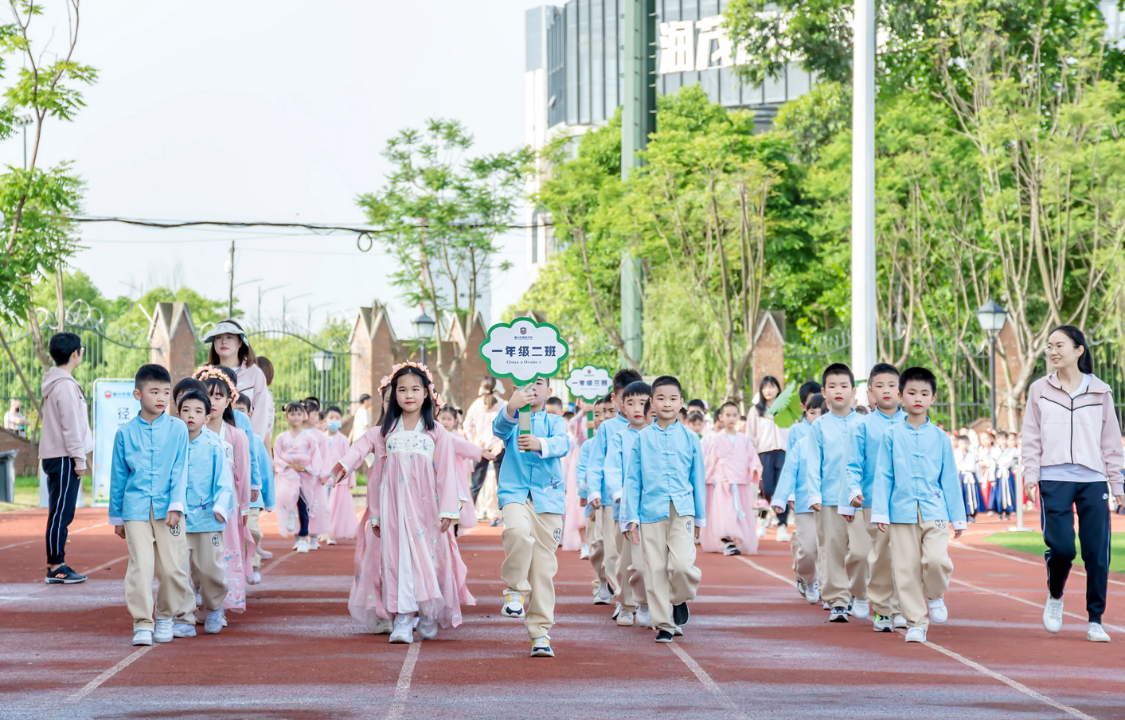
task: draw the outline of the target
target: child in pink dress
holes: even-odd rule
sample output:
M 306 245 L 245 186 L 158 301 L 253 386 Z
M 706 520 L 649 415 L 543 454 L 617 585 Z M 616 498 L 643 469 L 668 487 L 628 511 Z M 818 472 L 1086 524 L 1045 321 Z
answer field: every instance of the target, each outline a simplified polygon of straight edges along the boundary
M 357 524 L 355 503 L 350 490 L 356 486 L 354 470 L 342 481 L 333 485 L 330 491 L 329 503 L 329 528 L 326 534 L 326 544 L 335 545 L 337 539 L 355 539 Z M 325 411 L 327 454 L 325 468 L 331 469 L 351 449 L 347 439 L 339 431 L 342 425 L 342 412 L 339 407 L 331 406 Z
M 464 438 L 456 429 L 458 419 L 456 409 L 446 406 L 438 412 L 438 421 L 448 431 L 454 444 L 454 449 L 460 506 L 460 517 L 455 530 L 455 535 L 464 533 L 464 531 L 477 525 L 475 507 L 472 503 L 469 484 L 469 479 L 475 464 L 483 458 L 491 460 L 495 457 L 493 453 L 485 450 Z
M 411 362 L 395 366 L 380 386 L 385 410 L 381 425 L 366 432 L 334 467 L 333 476 L 337 482 L 357 467 L 370 452 L 374 457 L 368 484 L 368 507 L 363 517 L 364 533 L 357 541 L 356 558 L 357 569 L 349 602 L 350 613 L 377 633 L 391 632 L 390 643 L 411 643 L 414 639 L 414 622 L 417 615 L 420 638 L 435 639 L 438 627 L 458 626 L 462 620 L 460 603 L 476 604 L 466 585 L 466 571 L 450 526 L 461 517 L 454 446 L 451 434 L 435 422 L 434 411 L 440 404 L 427 368 Z M 386 622 L 393 617 L 393 630 Z
M 755 504 L 762 467 L 759 457 L 749 437 L 737 431 L 740 415 L 737 405 L 728 402 L 721 407 L 714 431 L 704 442 L 708 514 L 706 526 L 700 529 L 701 548 L 706 552 L 721 552 L 726 555 L 756 554 L 758 543 L 756 528 Z
M 320 484 L 317 474 L 323 463 L 319 454 L 319 445 L 313 436 L 303 430 L 308 411 L 300 402 L 291 402 L 285 406 L 286 418 L 290 428 L 278 436 L 275 442 L 274 459 L 277 513 L 279 532 L 284 538 L 296 533 L 298 537 L 296 551 L 305 553 L 309 551 L 308 535 L 311 516 L 318 508 L 310 505 L 304 498 L 316 498 L 315 490 Z M 302 505 L 305 512 L 301 518 Z
M 307 413 L 303 431 L 310 436 L 316 444 L 320 463 L 308 469 L 309 473 L 317 479 L 317 484 L 303 489 L 302 498 L 308 512 L 309 550 L 317 550 L 321 542 L 327 543 L 330 524 L 329 486 L 331 479 L 331 465 L 327 463 L 328 445 L 325 431 L 326 427 L 319 401 L 314 397 L 308 397 L 303 402 Z
M 578 453 L 586 435 L 585 412 L 580 410 L 568 424 L 568 433 L 571 443 L 569 452 L 562 462 L 565 486 L 565 508 L 561 549 L 569 551 L 585 551 L 581 559 L 588 557 L 588 548 L 584 542 L 585 528 L 585 513 L 579 497 L 576 472 Z

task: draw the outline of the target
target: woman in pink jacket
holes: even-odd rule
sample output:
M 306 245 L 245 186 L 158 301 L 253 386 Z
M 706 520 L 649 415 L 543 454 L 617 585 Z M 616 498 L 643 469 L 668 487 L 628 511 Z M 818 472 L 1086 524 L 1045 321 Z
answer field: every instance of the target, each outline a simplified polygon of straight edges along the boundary
M 1110 642 L 1100 620 L 1105 609 L 1110 553 L 1110 515 L 1107 489 L 1123 502 L 1122 470 L 1123 458 L 1120 427 L 1110 386 L 1093 376 L 1093 362 L 1082 331 L 1069 325 L 1055 328 L 1048 337 L 1047 358 L 1055 372 L 1034 382 L 1029 389 L 1023 427 L 1023 454 L 1025 486 L 1038 485 L 1041 503 L 1041 522 L 1046 550 L 1049 595 L 1043 615 L 1043 626 L 1053 634 L 1062 630 L 1064 586 L 1076 555 L 1073 508 L 1077 509 L 1082 556 L 1086 573 L 1086 604 L 1089 622 L 1087 637 L 1092 642 Z

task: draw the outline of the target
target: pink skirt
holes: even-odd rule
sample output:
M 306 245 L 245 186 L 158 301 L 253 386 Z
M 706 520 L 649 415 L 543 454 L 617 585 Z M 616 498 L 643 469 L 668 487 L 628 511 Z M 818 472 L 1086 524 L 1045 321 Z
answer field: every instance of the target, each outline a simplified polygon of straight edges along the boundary
M 347 480 L 333 486 L 330 490 L 329 507 L 329 529 L 327 534 L 335 540 L 344 539 L 352 539 L 356 537 L 357 523 L 355 512 L 356 507 Z
M 458 523 L 460 531 L 463 532 L 468 529 L 477 526 L 478 522 L 469 484 L 470 474 L 467 472 L 459 472 L 459 495 L 460 505 L 459 509 L 460 517 Z M 472 467 L 472 463 L 467 463 L 468 468 Z
M 299 523 L 297 509 L 297 502 L 300 495 L 301 485 L 300 475 L 294 471 L 286 469 L 276 473 L 275 480 L 276 503 L 275 508 L 279 533 L 282 537 L 287 538 L 297 533 Z
M 707 507 L 706 525 L 700 529 L 701 546 L 704 551 L 720 553 L 724 551 L 725 545 L 722 539 L 728 537 L 743 554 L 752 555 L 757 554 L 758 542 L 754 504 L 759 488 L 756 484 L 741 484 L 733 485 L 726 482 L 707 486 Z M 736 508 L 734 492 L 738 492 L 738 506 L 741 510 L 741 516 Z

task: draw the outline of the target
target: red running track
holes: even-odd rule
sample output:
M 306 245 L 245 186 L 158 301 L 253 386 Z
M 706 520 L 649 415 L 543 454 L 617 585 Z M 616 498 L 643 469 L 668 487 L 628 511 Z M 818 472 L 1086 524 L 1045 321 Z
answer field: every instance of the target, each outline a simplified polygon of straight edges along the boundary
M 392 647 L 385 636 L 368 636 L 346 611 L 353 559 L 351 543 L 296 556 L 267 519 L 265 547 L 276 555 L 265 567 L 263 584 L 250 588 L 247 613 L 232 616 L 224 632 L 141 649 L 130 647 L 131 627 L 123 602 L 124 544 L 105 524 L 105 510 L 78 510 L 67 561 L 91 580 L 75 587 L 42 584 L 44 510 L 0 514 L 0 718 L 425 718 L 654 718 L 998 718 L 1125 718 L 1125 575 L 1112 577 L 1106 622 L 1114 642 L 1098 645 L 1085 641 L 1084 578 L 1076 572 L 1069 583 L 1066 625 L 1061 635 L 1049 636 L 1039 624 L 1046 579 L 1040 561 L 981 542 L 981 537 L 1008 525 L 982 520 L 953 549 L 954 581 L 947 598 L 951 618 L 945 626 L 931 625 L 928 646 L 906 645 L 901 634 L 874 634 L 868 620 L 830 626 L 826 613 L 800 599 L 792 585 L 788 547 L 768 536 L 756 557 L 699 556 L 704 579 L 685 636 L 672 646 L 655 644 L 651 631 L 613 625 L 607 607 L 592 605 L 589 564 L 572 552 L 560 553 L 554 659 L 531 659 L 523 624 L 500 616 L 500 531 L 482 527 L 462 538 L 461 547 L 479 605 L 465 609 L 465 624 L 433 641 Z

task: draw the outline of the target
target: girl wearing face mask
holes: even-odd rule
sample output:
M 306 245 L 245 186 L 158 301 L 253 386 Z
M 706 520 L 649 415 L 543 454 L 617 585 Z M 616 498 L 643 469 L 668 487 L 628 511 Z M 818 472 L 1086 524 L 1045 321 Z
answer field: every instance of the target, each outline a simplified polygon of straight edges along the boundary
M 351 492 L 356 485 L 354 469 L 331 487 L 329 502 L 329 526 L 326 536 L 325 544 L 334 545 L 338 539 L 355 539 L 357 527 L 356 507 Z M 339 431 L 342 425 L 342 410 L 335 406 L 329 406 L 325 412 L 325 433 L 327 440 L 327 461 L 324 467 L 331 468 L 351 449 L 346 437 Z

